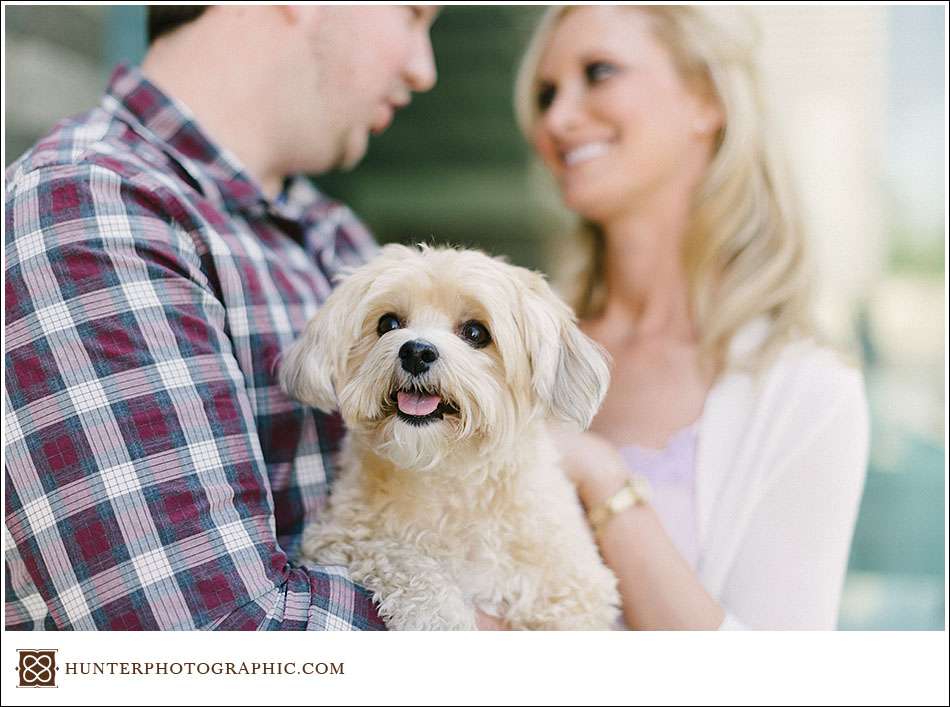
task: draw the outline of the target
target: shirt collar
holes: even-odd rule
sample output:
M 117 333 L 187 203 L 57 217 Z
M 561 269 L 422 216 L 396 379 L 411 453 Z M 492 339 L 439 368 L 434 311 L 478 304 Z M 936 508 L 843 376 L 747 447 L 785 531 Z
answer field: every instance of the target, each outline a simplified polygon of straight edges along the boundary
M 250 176 L 235 157 L 207 136 L 184 105 L 164 93 L 135 67 L 120 64 L 113 73 L 106 93 L 105 108 L 116 115 L 148 141 L 161 143 L 163 149 L 200 185 L 206 196 L 213 198 L 209 191 L 214 191 L 229 209 L 259 211 L 268 208 L 269 201 L 257 181 Z

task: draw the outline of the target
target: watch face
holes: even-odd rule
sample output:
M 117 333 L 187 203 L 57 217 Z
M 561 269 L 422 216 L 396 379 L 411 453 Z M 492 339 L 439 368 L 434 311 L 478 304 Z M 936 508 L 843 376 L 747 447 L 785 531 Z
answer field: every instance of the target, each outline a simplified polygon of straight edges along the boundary
M 612 517 L 631 507 L 647 502 L 649 498 L 649 483 L 645 478 L 634 475 L 627 479 L 623 487 L 616 492 L 609 498 L 602 502 L 602 505 L 591 512 L 589 518 L 596 532 L 600 531 Z
M 636 501 L 636 496 L 632 487 L 628 485 L 621 490 L 621 492 L 612 497 L 610 503 L 611 510 L 616 513 L 624 509 Z

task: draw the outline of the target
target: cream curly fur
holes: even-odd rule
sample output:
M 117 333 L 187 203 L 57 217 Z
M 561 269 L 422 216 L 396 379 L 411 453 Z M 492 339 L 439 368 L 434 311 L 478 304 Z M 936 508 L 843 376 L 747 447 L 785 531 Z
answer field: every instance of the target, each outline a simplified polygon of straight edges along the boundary
M 608 371 L 604 353 L 578 330 L 569 309 L 553 294 L 542 276 L 474 251 L 388 245 L 376 259 L 345 277 L 286 356 L 279 372 L 284 389 L 298 399 L 325 410 L 339 409 L 349 430 L 341 458 L 341 471 L 321 521 L 305 529 L 303 555 L 314 562 L 346 566 L 352 578 L 372 592 L 382 618 L 390 629 L 475 629 L 475 607 L 504 619 L 514 629 L 608 629 L 620 613 L 616 579 L 601 560 L 571 484 L 560 469 L 549 426 L 556 419 L 587 427 L 607 389 Z M 396 415 L 394 392 L 413 388 L 436 392 L 447 405 L 441 418 L 414 426 Z M 438 348 L 439 358 L 420 376 L 402 370 L 398 353 L 402 344 L 421 338 Z M 460 336 L 460 326 L 472 320 L 485 324 L 492 340 L 479 349 Z M 380 336 L 376 325 L 384 314 L 397 314 L 403 326 Z

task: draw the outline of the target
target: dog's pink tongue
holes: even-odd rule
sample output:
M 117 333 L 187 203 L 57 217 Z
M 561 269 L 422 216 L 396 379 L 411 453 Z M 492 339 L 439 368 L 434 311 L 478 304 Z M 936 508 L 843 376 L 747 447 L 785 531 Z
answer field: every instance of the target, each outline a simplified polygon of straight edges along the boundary
M 427 415 L 435 411 L 441 401 L 440 396 L 429 396 L 401 391 L 397 393 L 397 401 L 399 410 L 406 414 L 417 416 L 422 416 Z

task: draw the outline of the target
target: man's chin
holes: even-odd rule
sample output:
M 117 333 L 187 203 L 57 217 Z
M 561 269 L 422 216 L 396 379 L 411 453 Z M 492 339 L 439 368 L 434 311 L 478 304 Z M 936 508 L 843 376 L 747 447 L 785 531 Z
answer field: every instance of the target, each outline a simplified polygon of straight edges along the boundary
M 353 135 L 349 141 L 344 147 L 337 166 L 340 170 L 347 171 L 354 169 L 362 160 L 366 155 L 368 147 L 368 136 L 365 132 L 358 135 Z

